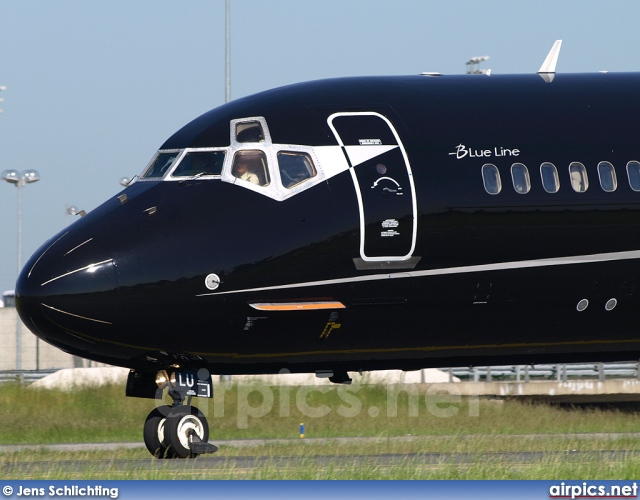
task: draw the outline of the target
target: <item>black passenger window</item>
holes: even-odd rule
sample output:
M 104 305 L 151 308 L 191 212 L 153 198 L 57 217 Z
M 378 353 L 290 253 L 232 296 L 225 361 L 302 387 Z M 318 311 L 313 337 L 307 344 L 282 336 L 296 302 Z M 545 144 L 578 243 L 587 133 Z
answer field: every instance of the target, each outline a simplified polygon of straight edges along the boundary
M 586 169 L 582 163 L 576 162 L 572 162 L 569 167 L 570 177 L 572 186 L 575 191 L 580 193 L 585 191 L 589 188 L 588 179 Z
M 636 161 L 631 161 L 627 163 L 627 171 L 629 183 L 630 187 L 635 191 L 640 191 L 640 162 Z
M 283 186 L 289 189 L 316 175 L 316 171 L 309 155 L 304 153 L 285 151 L 280 151 L 277 156 L 281 179 Z
M 492 164 L 485 164 L 482 168 L 482 173 L 483 181 L 485 189 L 489 194 L 494 195 L 498 194 L 501 190 L 501 181 L 499 172 L 496 166 Z
M 264 135 L 261 123 L 257 121 L 240 122 L 236 124 L 236 141 L 242 143 L 253 143 L 264 142 Z
M 617 179 L 616 175 L 615 170 L 612 164 L 608 162 L 600 162 L 598 165 L 598 173 L 600 182 L 602 189 L 606 192 L 614 192 L 617 188 Z
M 232 173 L 237 178 L 257 185 L 264 186 L 268 185 L 270 181 L 267 167 L 267 163 L 265 153 L 259 150 L 246 150 L 236 152 L 233 163 Z
M 192 152 L 187 153 L 175 170 L 172 174 L 172 177 L 190 177 L 198 175 L 221 175 L 225 154 L 223 151 Z
M 142 178 L 161 178 L 170 168 L 179 154 L 179 152 L 172 152 L 170 153 L 159 153 L 156 158 L 151 165 L 150 165 L 142 176 Z
M 559 189 L 559 178 L 557 170 L 555 166 L 551 163 L 546 162 L 541 164 L 540 171 L 543 187 L 547 193 L 556 193 Z
M 520 194 L 525 194 L 529 192 L 531 186 L 530 179 L 527 167 L 521 163 L 514 163 L 511 168 L 511 172 L 513 184 L 515 191 Z

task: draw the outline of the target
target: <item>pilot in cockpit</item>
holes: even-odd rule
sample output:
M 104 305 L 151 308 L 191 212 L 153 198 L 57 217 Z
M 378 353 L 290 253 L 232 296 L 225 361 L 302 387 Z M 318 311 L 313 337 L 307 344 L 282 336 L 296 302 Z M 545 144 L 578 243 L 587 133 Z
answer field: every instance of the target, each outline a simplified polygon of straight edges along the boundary
M 254 173 L 249 170 L 249 159 L 241 157 L 235 161 L 233 171 L 233 175 L 238 178 L 255 184 L 260 184 L 258 176 Z

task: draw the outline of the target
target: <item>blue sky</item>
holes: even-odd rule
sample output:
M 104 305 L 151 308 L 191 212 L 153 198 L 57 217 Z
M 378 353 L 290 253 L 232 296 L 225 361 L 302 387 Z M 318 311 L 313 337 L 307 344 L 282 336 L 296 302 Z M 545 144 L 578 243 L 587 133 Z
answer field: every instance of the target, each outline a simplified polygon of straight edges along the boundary
M 93 0 L 0 0 L 0 85 L 6 85 L 0 110 L 0 169 L 38 169 L 42 180 L 23 189 L 23 263 L 48 238 L 73 219 L 64 217 L 66 204 L 89 211 L 120 190 L 119 178 L 138 174 L 164 140 L 188 121 L 225 101 L 225 0 Z M 488 55 L 492 58 L 481 66 L 497 73 L 536 73 L 555 39 L 564 39 L 558 72 L 638 71 L 640 63 L 633 55 L 640 44 L 640 2 L 633 0 L 602 1 L 394 0 L 231 0 L 232 99 L 295 82 L 338 76 L 416 74 L 426 70 L 460 75 L 471 56 Z M 12 289 L 17 275 L 17 189 L 3 181 L 0 185 L 0 290 Z

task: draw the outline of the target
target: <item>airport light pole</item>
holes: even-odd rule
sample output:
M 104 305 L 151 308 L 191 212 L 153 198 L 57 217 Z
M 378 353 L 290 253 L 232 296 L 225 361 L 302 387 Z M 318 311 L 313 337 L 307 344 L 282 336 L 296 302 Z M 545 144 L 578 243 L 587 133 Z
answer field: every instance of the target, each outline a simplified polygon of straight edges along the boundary
M 36 170 L 27 170 L 20 172 L 16 170 L 5 170 L 2 174 L 2 180 L 16 186 L 18 190 L 18 251 L 17 264 L 18 276 L 22 268 L 22 189 L 25 185 L 36 182 L 41 178 Z M 16 335 L 16 370 L 22 370 L 22 324 L 19 316 L 17 316 Z
M 231 99 L 231 82 L 230 67 L 231 63 L 230 46 L 231 41 L 230 18 L 230 0 L 226 0 L 225 5 L 225 83 L 225 103 L 228 103 Z M 231 375 L 220 375 L 220 382 L 224 383 L 226 386 L 230 386 L 231 382 Z
M 467 67 L 467 74 L 486 74 L 489 70 L 479 70 L 479 64 L 484 61 L 488 60 L 491 56 L 474 56 L 466 63 Z
M 231 88 L 230 65 L 230 37 L 231 39 L 230 30 L 230 0 L 226 0 L 225 15 L 225 29 L 226 35 L 225 52 L 226 56 L 225 59 L 225 102 L 229 102 L 231 99 Z
M 0 91 L 6 90 L 6 86 L 0 86 Z M 5 100 L 1 98 L 0 97 L 0 102 L 2 102 Z M 2 111 L 4 110 L 0 109 L 0 113 L 4 112 Z
M 76 206 L 72 205 L 66 205 L 65 203 L 65 226 L 69 225 L 68 224 L 68 216 L 71 215 L 73 216 L 78 215 L 79 211 Z

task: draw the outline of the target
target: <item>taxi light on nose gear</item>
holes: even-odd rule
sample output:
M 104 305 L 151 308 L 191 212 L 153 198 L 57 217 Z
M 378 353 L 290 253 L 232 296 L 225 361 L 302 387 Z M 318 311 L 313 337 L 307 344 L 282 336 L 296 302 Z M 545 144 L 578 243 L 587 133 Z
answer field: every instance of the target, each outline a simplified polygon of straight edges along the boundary
M 176 375 L 174 371 L 169 375 L 166 370 L 162 370 L 157 373 L 155 381 L 159 388 L 164 388 L 168 386 L 175 386 L 176 382 Z
M 156 376 L 156 377 L 155 381 L 158 387 L 162 389 L 167 386 L 167 380 L 166 372 L 164 371 L 159 371 Z

